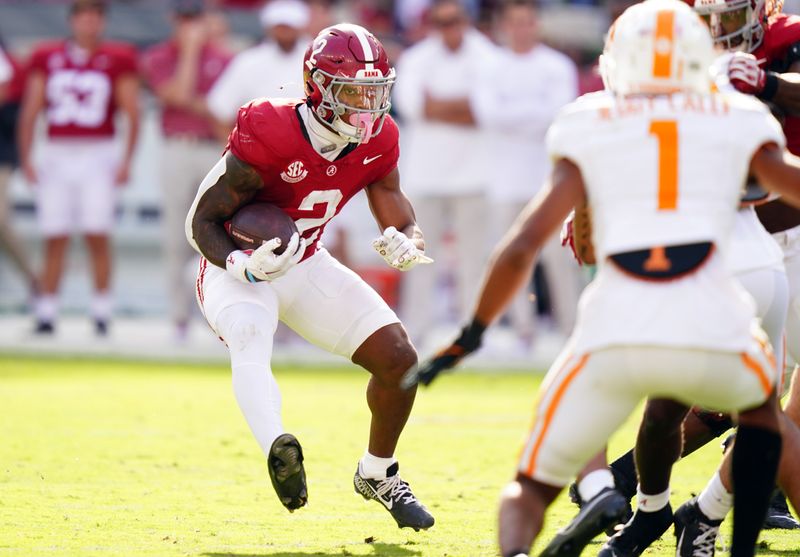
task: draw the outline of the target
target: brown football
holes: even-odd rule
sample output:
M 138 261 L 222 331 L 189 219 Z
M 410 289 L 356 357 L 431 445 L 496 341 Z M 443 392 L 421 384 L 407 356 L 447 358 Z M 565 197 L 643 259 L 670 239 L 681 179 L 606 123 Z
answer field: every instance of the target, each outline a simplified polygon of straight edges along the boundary
M 262 202 L 257 202 L 243 206 L 235 213 L 230 222 L 229 233 L 235 244 L 242 250 L 254 250 L 266 242 L 275 238 L 280 238 L 282 243 L 274 252 L 278 254 L 282 253 L 289 242 L 292 235 L 298 231 L 293 219 L 281 209 L 274 205 Z

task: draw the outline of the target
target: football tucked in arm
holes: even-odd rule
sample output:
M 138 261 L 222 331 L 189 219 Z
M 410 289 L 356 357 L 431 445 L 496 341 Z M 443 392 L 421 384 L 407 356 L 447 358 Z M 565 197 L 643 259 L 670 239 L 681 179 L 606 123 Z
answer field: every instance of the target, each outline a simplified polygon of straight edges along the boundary
M 592 240 L 592 230 L 591 213 L 588 204 L 584 204 L 575 208 L 575 214 L 573 222 L 573 233 L 574 237 L 575 251 L 579 259 L 583 264 L 590 265 L 596 264 L 596 260 Z
M 280 246 L 273 252 L 278 255 L 284 251 L 294 233 L 299 232 L 292 218 L 281 209 L 274 205 L 262 202 L 245 205 L 235 213 L 230 222 L 229 235 L 240 250 L 255 250 L 264 243 L 274 238 L 278 238 L 282 241 Z

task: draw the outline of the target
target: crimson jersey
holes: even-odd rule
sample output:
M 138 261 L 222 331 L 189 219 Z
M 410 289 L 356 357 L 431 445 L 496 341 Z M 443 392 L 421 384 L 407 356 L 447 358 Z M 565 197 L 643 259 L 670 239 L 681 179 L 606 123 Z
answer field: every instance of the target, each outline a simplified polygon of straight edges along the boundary
M 265 184 L 252 202 L 268 202 L 279 207 L 292 217 L 307 243 L 305 258 L 317 251 L 317 243 L 327 222 L 337 214 L 348 200 L 365 187 L 384 178 L 396 167 L 399 156 L 398 129 L 393 120 L 387 116 L 380 134 L 335 161 L 328 161 L 316 152 L 307 138 L 297 109 L 304 101 L 293 99 L 257 99 L 240 108 L 235 127 L 230 135 L 227 148 L 234 155 L 254 167 Z
M 116 107 L 114 96 L 114 85 L 119 77 L 136 73 L 136 60 L 135 51 L 131 46 L 119 43 L 103 43 L 90 54 L 69 41 L 43 44 L 33 53 L 30 63 L 30 72 L 43 72 L 46 80 L 46 116 L 49 137 L 109 137 L 114 135 L 113 117 Z
M 800 16 L 784 14 L 781 13 L 770 19 L 765 31 L 763 41 L 753 53 L 763 67 L 769 70 L 781 73 L 787 72 L 792 63 L 799 60 L 800 51 L 794 52 L 794 46 L 800 49 Z M 796 155 L 800 155 L 800 117 L 787 115 L 782 118 L 784 132 L 787 139 L 787 149 Z

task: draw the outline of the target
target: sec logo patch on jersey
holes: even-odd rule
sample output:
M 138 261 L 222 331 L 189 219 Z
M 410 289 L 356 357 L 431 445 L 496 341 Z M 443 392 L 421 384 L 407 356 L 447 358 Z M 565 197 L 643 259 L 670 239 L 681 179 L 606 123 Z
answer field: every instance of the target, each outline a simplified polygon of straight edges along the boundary
M 288 165 L 288 166 L 280 175 L 283 180 L 289 183 L 296 183 L 306 178 L 308 171 L 301 160 L 296 160 Z

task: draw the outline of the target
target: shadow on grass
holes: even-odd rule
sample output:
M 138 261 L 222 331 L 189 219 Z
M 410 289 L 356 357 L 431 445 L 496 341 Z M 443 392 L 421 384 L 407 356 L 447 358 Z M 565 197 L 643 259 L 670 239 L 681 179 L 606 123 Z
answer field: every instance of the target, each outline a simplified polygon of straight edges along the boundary
M 788 556 L 797 557 L 798 553 L 798 548 L 786 549 L 782 549 L 767 547 L 763 547 L 762 543 L 756 546 L 758 556 Z
M 335 550 L 309 551 L 302 551 L 298 550 L 288 551 L 278 548 L 257 553 L 243 553 L 215 552 L 201 554 L 205 557 L 340 557 L 354 555 L 351 551 L 344 547 Z M 422 555 L 421 550 L 413 549 L 408 547 L 404 544 L 395 544 L 379 543 L 377 542 L 369 544 L 375 556 L 386 557 L 410 557 Z

